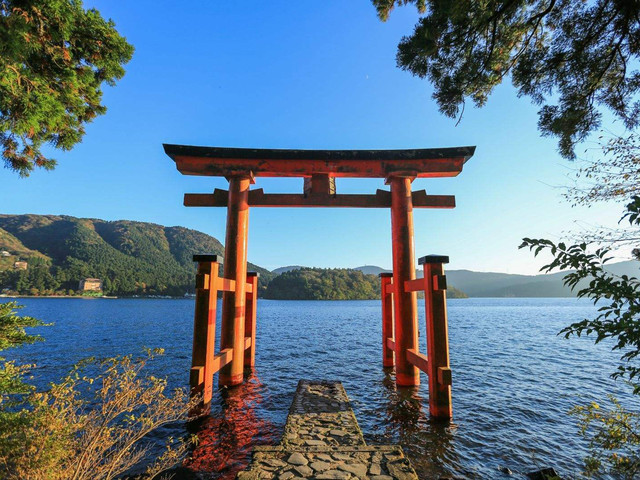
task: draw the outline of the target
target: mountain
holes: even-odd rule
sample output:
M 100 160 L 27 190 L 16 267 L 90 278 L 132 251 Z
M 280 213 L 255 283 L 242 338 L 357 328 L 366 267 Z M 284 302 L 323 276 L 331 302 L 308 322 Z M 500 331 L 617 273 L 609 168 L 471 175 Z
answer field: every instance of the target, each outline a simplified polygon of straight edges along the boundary
M 562 272 L 550 274 L 530 275 L 524 275 L 489 272 L 478 272 L 467 270 L 445 270 L 448 283 L 463 291 L 470 297 L 570 297 L 576 294 L 564 286 L 562 280 L 567 272 Z M 626 261 L 607 265 L 605 269 L 617 275 L 640 276 L 640 261 Z M 365 272 L 387 272 L 388 270 L 373 266 L 362 266 L 355 269 Z M 416 273 L 420 278 L 423 274 L 422 269 L 418 269 Z
M 48 215 L 0 215 L 0 251 L 9 251 L 11 257 L 0 257 L 4 263 L 0 263 L 0 290 L 9 289 L 19 293 L 46 294 L 66 292 L 77 289 L 79 280 L 94 276 L 102 281 L 105 294 L 130 295 L 134 294 L 179 295 L 193 291 L 195 267 L 192 257 L 193 253 L 204 252 L 223 255 L 224 249 L 218 240 L 201 232 L 181 227 L 166 227 L 156 224 L 123 220 L 115 221 Z M 272 277 L 268 270 L 249 263 L 249 269 L 260 272 L 261 291 Z M 28 270 L 14 270 L 13 263 L 17 260 L 27 260 Z
M 375 275 L 377 276 L 381 273 L 390 272 L 381 268 L 381 267 L 369 265 L 354 268 L 354 270 L 357 270 L 362 272 L 366 274 Z
M 218 240 L 204 233 L 182 227 L 166 227 L 156 224 L 123 220 L 116 221 L 49 215 L 0 215 L 0 292 L 6 289 L 23 294 L 41 294 L 64 293 L 77 289 L 80 280 L 91 277 L 102 279 L 105 294 L 128 295 L 182 295 L 186 292 L 193 292 L 195 266 L 192 260 L 193 253 L 208 252 L 223 255 L 224 248 Z M 379 289 L 377 275 L 385 270 L 376 266 L 369 265 L 351 269 L 309 269 L 299 266 L 283 267 L 272 272 L 250 263 L 248 269 L 260 272 L 260 295 L 267 294 L 267 286 L 272 279 L 296 272 L 305 272 L 292 276 L 300 285 L 293 283 L 289 295 L 282 288 L 270 298 L 294 298 L 298 295 L 315 299 L 314 293 L 295 294 L 297 288 L 318 288 L 322 298 L 369 298 L 372 294 L 367 284 L 375 285 Z M 562 282 L 564 273 L 544 275 L 521 275 L 463 270 L 447 270 L 448 284 L 472 297 L 561 297 L 574 295 Z M 639 276 L 640 262 L 629 261 L 609 265 L 606 269 L 618 275 Z M 28 267 L 25 271 L 13 267 L 17 260 L 26 260 Z M 454 291 L 450 288 L 449 297 L 454 298 Z
M 295 270 L 303 269 L 304 268 L 308 268 L 301 266 L 297 265 L 294 265 L 290 266 L 286 266 L 275 269 L 271 271 L 272 274 L 277 275 Z

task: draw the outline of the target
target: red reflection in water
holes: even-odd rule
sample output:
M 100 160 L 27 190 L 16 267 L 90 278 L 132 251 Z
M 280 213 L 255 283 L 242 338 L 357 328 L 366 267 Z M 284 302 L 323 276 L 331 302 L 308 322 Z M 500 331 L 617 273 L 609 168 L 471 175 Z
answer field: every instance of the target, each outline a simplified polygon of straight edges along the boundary
M 251 375 L 242 385 L 229 389 L 220 390 L 218 400 L 221 404 L 221 411 L 207 417 L 199 422 L 195 432 L 198 437 L 198 444 L 184 466 L 194 471 L 218 474 L 214 478 L 227 479 L 234 479 L 237 473 L 247 467 L 250 461 L 252 448 L 259 444 L 277 444 L 279 435 L 274 425 L 257 414 L 259 406 L 263 399 L 261 393 L 262 385 L 256 375 Z

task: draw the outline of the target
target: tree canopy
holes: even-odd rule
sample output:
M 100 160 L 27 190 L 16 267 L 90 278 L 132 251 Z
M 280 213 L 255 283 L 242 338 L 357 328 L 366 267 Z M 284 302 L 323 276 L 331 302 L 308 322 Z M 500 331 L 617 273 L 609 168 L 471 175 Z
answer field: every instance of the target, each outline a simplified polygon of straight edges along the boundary
M 134 49 L 118 32 L 113 21 L 104 19 L 96 9 L 85 10 L 81 0 L 0 0 L 0 148 L 6 166 L 26 177 L 36 167 L 55 168 L 55 160 L 45 155 L 41 150 L 45 143 L 62 150 L 69 150 L 81 140 L 85 132 L 85 125 L 97 116 L 106 113 L 106 108 L 102 103 L 102 84 L 112 85 L 125 74 L 123 66 L 131 59 Z
M 283 273 L 272 280 L 267 287 L 264 298 L 273 299 L 318 300 L 341 300 L 374 299 L 380 297 L 380 282 L 377 276 L 364 274 L 358 270 L 342 269 L 302 268 Z
M 397 61 L 399 67 L 433 83 L 435 90 L 433 95 L 442 113 L 450 117 L 461 116 L 466 99 L 471 99 L 476 106 L 484 106 L 491 91 L 509 75 L 520 96 L 527 96 L 540 106 L 539 127 L 543 135 L 558 136 L 560 153 L 567 158 L 575 158 L 574 146 L 600 126 L 603 110 L 608 110 L 629 129 L 635 128 L 640 120 L 640 104 L 635 97 L 640 88 L 640 73 L 635 68 L 640 50 L 640 0 L 488 0 L 484 1 L 456 0 L 372 0 L 381 19 L 386 20 L 395 5 L 414 4 L 422 15 L 411 35 L 403 38 L 398 46 Z

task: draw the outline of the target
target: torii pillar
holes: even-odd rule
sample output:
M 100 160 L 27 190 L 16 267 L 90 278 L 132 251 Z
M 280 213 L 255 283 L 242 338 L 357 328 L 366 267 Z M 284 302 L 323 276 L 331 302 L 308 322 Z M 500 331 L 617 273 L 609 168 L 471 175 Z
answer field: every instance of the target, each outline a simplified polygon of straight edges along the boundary
M 415 279 L 413 210 L 411 183 L 415 177 L 402 175 L 393 175 L 386 180 L 391 189 L 391 210 L 393 277 L 394 293 L 393 298 L 395 315 L 394 319 L 395 339 L 396 385 L 401 386 L 416 386 L 420 384 L 419 369 L 407 359 L 407 350 L 418 350 L 417 296 L 415 292 L 406 290 L 404 283 Z
M 243 383 L 245 348 L 244 350 L 245 334 L 246 290 L 247 264 L 248 227 L 249 213 L 249 190 L 252 179 L 251 175 L 244 174 L 228 177 L 229 183 L 224 263 L 224 275 L 226 279 L 235 281 L 235 291 L 223 291 L 221 338 L 221 349 L 232 348 L 233 353 L 231 362 L 222 368 L 219 375 L 219 385 L 224 386 L 234 386 Z

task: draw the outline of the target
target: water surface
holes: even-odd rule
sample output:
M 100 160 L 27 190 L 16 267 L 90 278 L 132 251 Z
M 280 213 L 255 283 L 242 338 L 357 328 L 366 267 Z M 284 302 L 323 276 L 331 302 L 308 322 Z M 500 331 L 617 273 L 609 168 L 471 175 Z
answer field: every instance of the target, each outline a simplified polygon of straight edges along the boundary
M 254 444 L 277 443 L 299 378 L 342 380 L 368 443 L 401 443 L 421 478 L 455 475 L 464 478 L 525 478 L 523 473 L 550 465 L 566 476 L 579 472 L 588 447 L 578 435 L 575 420 L 566 413 L 573 405 L 605 400 L 609 392 L 629 399 L 629 388 L 609 378 L 619 356 L 605 343 L 597 345 L 587 338 L 565 340 L 556 333 L 569 323 L 594 316 L 596 309 L 589 301 L 574 299 L 461 299 L 448 301 L 454 421 L 449 425 L 431 423 L 428 417 L 428 388 L 424 374 L 420 388 L 396 390 L 392 374 L 381 369 L 381 309 L 379 301 L 258 301 L 256 369 L 243 387 L 216 392 L 210 417 L 203 423 L 200 446 L 194 454 L 193 468 L 212 471 L 211 478 L 232 478 L 237 470 L 245 467 Z M 143 347 L 164 347 L 167 353 L 151 366 L 153 372 L 167 377 L 172 387 L 187 386 L 190 363 L 194 303 L 190 300 L 106 299 L 21 299 L 24 313 L 56 324 L 39 330 L 47 341 L 7 352 L 13 358 L 38 365 L 34 380 L 40 389 L 64 375 L 73 363 L 85 357 L 140 353 Z M 423 304 L 420 300 L 421 351 L 425 351 Z M 185 432 L 181 424 L 161 433 L 174 436 Z M 638 402 L 631 398 L 626 404 L 638 410 Z M 503 466 L 515 474 L 501 473 Z

